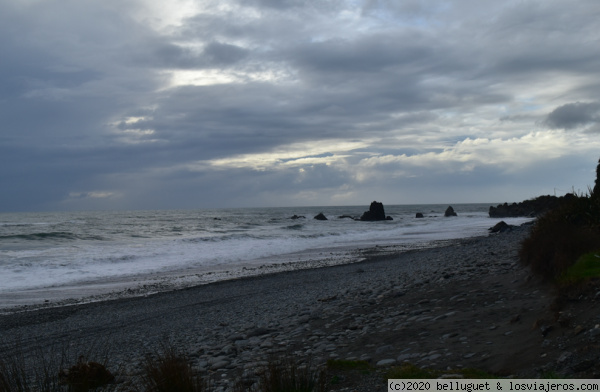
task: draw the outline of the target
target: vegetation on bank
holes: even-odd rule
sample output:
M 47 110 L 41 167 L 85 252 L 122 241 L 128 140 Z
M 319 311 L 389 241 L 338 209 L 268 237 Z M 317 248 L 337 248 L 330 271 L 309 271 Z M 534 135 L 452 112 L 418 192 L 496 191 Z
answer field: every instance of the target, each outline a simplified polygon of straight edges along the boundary
M 528 237 L 522 242 L 519 254 L 520 262 L 524 265 L 530 267 L 533 272 L 555 283 L 560 288 L 568 287 L 575 283 L 580 284 L 587 279 L 600 277 L 600 269 L 593 254 L 600 254 L 600 178 L 596 178 L 594 189 L 589 189 L 587 194 L 574 195 L 568 198 L 564 198 L 562 203 L 553 209 L 538 217 Z M 600 160 L 596 173 L 600 176 Z

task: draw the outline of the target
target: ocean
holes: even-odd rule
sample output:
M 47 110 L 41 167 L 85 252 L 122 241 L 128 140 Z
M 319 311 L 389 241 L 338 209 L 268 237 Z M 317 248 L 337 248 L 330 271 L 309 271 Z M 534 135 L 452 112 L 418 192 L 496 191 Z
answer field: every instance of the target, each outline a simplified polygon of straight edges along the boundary
M 181 277 L 190 271 L 208 273 L 215 271 L 249 270 L 260 265 L 283 263 L 291 264 L 326 259 L 334 264 L 356 261 L 360 254 L 354 251 L 360 248 L 388 245 L 399 245 L 407 248 L 428 246 L 436 241 L 484 235 L 488 233 L 487 229 L 499 221 L 488 217 L 488 207 L 499 203 L 453 204 L 458 217 L 445 218 L 443 214 L 448 205 L 385 205 L 385 212 L 394 220 L 378 222 L 362 222 L 338 217 L 345 215 L 360 217 L 369 206 L 305 207 L 130 211 L 0 213 L 0 295 L 34 290 L 40 292 L 52 288 L 86 286 L 99 282 L 122 281 L 136 281 L 138 277 L 156 274 L 177 274 Z M 528 218 L 503 219 L 510 224 L 524 223 Z M 313 219 L 320 211 L 328 217 L 327 222 Z M 416 212 L 422 212 L 427 218 L 415 219 Z M 289 219 L 294 215 L 303 215 L 305 219 Z

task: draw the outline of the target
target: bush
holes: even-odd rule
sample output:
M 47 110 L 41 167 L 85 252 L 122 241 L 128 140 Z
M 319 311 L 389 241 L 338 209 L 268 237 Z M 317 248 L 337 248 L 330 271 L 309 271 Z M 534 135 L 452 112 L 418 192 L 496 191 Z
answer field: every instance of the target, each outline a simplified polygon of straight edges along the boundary
M 555 280 L 579 259 L 583 254 L 600 248 L 600 199 L 590 190 L 590 195 L 578 196 L 572 198 L 558 207 L 544 214 L 538 218 L 529 235 L 522 243 L 519 253 L 520 262 L 524 265 L 530 267 L 533 272 L 540 275 L 549 280 Z
M 28 392 L 32 391 L 55 392 L 81 392 L 100 388 L 104 391 L 116 390 L 117 386 L 113 382 L 115 378 L 109 370 L 110 354 L 107 343 L 97 348 L 95 343 L 85 350 L 81 350 L 83 346 L 74 342 L 66 342 L 62 345 L 51 345 L 49 349 L 42 349 L 42 345 L 26 351 L 21 344 L 21 340 L 17 338 L 14 342 L 3 341 L 0 345 L 0 392 Z M 93 358 L 98 361 L 90 361 L 89 358 Z
M 205 381 L 194 374 L 191 365 L 186 357 L 166 341 L 162 345 L 162 352 L 158 352 L 153 356 L 147 354 L 144 364 L 144 374 L 141 378 L 140 386 L 144 392 L 197 392 L 206 391 L 209 386 Z

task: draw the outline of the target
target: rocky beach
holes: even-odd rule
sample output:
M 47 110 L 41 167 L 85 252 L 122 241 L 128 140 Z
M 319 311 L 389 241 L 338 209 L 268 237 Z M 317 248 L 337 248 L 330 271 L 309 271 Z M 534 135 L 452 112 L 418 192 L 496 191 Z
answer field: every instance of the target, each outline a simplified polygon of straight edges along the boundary
M 23 350 L 44 349 L 69 344 L 81 347 L 102 342 L 111 348 L 112 363 L 123 367 L 122 382 L 130 382 L 140 374 L 144 355 L 157 351 L 166 340 L 189 357 L 195 370 L 217 379 L 216 390 L 226 390 L 236 377 L 242 377 L 250 384 L 267 359 L 286 353 L 299 361 L 321 364 L 330 359 L 364 360 L 381 369 L 407 362 L 434 369 L 477 368 L 497 375 L 534 378 L 546 371 L 590 377 L 600 373 L 596 366 L 599 314 L 595 293 L 574 298 L 559 313 L 550 307 L 555 297 L 550 287 L 530 275 L 517 261 L 518 244 L 530 229 L 528 224 L 486 236 L 450 241 L 438 247 L 395 253 L 382 246 L 365 250 L 365 261 L 354 264 L 278 273 L 225 281 L 153 295 L 84 304 L 6 313 L 0 316 L 0 334 L 5 343 L 19 338 Z M 334 390 L 363 391 L 385 390 L 383 379 L 377 376 L 347 377 L 342 375 Z

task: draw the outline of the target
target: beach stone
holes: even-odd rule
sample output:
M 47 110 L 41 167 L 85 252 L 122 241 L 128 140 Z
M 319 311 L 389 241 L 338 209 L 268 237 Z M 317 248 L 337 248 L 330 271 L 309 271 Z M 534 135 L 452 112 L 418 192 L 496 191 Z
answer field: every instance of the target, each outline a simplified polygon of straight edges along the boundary
M 204 360 L 202 360 L 197 362 L 197 366 L 201 368 L 204 368 L 208 366 L 208 361 Z
M 313 218 L 313 219 L 320 220 L 328 220 L 328 218 L 327 218 L 322 214 L 324 213 L 320 213 Z
M 557 362 L 561 363 L 565 361 L 570 358 L 573 354 L 571 352 L 565 351 L 567 352 L 563 352 L 557 360 Z
M 429 361 L 435 360 L 443 356 L 440 354 L 432 354 L 434 355 L 430 355 L 428 358 Z
M 297 321 L 301 324 L 307 323 L 311 318 L 312 317 L 308 315 L 304 315 L 304 316 L 299 317 Z
M 210 370 L 224 369 L 228 364 L 229 366 L 229 361 L 218 361 L 220 362 L 215 362 L 215 363 L 211 365 Z
M 411 358 L 412 358 L 412 354 L 402 354 L 398 356 L 397 360 L 398 362 L 402 362 Z
M 225 356 L 220 356 L 216 357 L 213 357 L 208 359 L 207 361 L 211 368 L 212 369 L 215 364 L 220 364 L 223 362 L 229 363 L 229 357 Z M 219 367 L 214 368 L 217 369 L 221 367 Z
M 220 350 L 222 353 L 229 354 L 237 352 L 237 348 L 234 346 L 230 344 L 229 344 L 225 346 Z
M 393 350 L 393 347 L 390 345 L 380 346 L 376 351 L 376 354 L 380 354 L 385 352 Z
M 396 363 L 396 360 L 392 359 L 385 359 L 377 362 L 376 366 L 387 366 L 392 365 Z
M 239 347 L 244 347 L 248 345 L 249 345 L 250 341 L 248 340 L 238 340 L 234 342 L 235 345 Z
M 247 334 L 248 339 L 249 338 L 251 337 L 264 335 L 270 332 L 267 328 L 258 328 Z
M 502 232 L 512 229 L 512 226 L 503 221 L 501 221 L 489 229 L 487 229 L 493 233 Z
M 599 336 L 600 334 L 600 328 L 594 328 L 589 331 L 589 333 L 592 337 Z
M 544 340 L 543 341 L 541 347 L 544 348 L 545 348 L 550 346 L 550 340 L 546 339 Z
M 242 340 L 244 339 L 243 335 L 239 334 L 233 334 L 228 337 L 227 338 L 228 341 L 230 341 L 234 342 L 238 340 Z
M 464 358 L 467 359 L 472 357 L 477 354 L 475 353 L 471 353 L 464 355 L 463 359 Z

